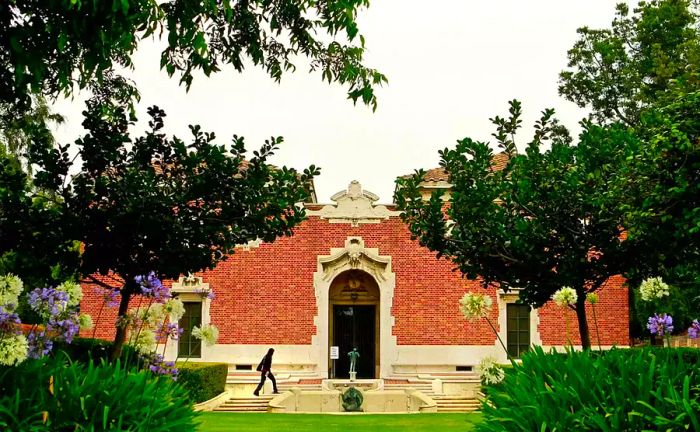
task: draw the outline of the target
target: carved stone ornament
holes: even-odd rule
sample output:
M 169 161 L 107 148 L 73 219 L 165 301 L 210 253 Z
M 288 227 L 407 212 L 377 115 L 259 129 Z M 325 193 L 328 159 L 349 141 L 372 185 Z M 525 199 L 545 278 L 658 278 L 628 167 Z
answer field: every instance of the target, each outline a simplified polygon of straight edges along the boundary
M 380 256 L 376 248 L 366 248 L 363 240 L 359 237 L 347 237 L 344 248 L 335 248 L 331 249 L 331 255 L 325 256 L 320 256 L 318 260 L 320 268 L 319 269 L 325 280 L 331 280 L 348 267 L 365 271 L 374 277 L 379 281 L 384 281 L 391 270 L 390 257 Z
M 354 179 L 346 190 L 340 191 L 330 198 L 337 204 L 331 205 L 327 205 L 319 210 L 307 210 L 307 215 L 312 216 L 318 216 L 324 219 L 328 219 L 330 223 L 349 223 L 355 227 L 362 223 L 378 223 L 392 216 L 399 216 L 400 212 L 388 210 L 385 205 L 373 205 L 380 197 L 368 191 L 363 190 L 359 182 Z

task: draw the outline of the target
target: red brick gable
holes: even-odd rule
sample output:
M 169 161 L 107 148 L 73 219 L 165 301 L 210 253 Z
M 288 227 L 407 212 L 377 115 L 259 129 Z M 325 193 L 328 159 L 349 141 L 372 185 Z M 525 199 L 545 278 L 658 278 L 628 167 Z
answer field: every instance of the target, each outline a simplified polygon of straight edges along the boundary
M 220 329 L 219 344 L 273 344 L 309 345 L 317 331 L 314 318 L 317 313 L 316 294 L 314 290 L 314 272 L 318 271 L 317 256 L 329 254 L 331 248 L 342 247 L 349 236 L 362 237 L 367 248 L 377 248 L 380 256 L 391 256 L 395 282 L 392 312 L 395 321 L 392 331 L 399 345 L 494 345 L 495 337 L 485 321 L 470 323 L 461 316 L 458 307 L 459 298 L 467 291 L 484 291 L 477 281 L 463 279 L 450 262 L 436 259 L 434 254 L 411 239 L 405 224 L 395 215 L 381 222 L 364 224 L 354 227 L 347 223 L 332 223 L 313 215 L 294 230 L 293 236 L 237 252 L 211 270 L 200 274 L 216 295 L 210 306 L 211 322 Z M 600 302 L 596 307 L 602 345 L 629 344 L 627 290 L 621 277 L 611 279 L 600 292 Z M 549 304 L 539 310 L 539 329 L 543 345 L 566 345 L 563 313 L 570 314 L 570 337 L 575 344 L 579 340 L 575 314 Z M 81 308 L 98 322 L 97 337 L 113 338 L 116 308 L 103 308 L 101 298 L 94 291 L 94 285 L 83 285 L 85 295 Z M 498 313 L 495 289 L 489 291 L 495 303 L 490 319 L 497 325 Z M 589 318 L 592 343 L 597 342 L 590 309 Z M 138 307 L 138 297 L 132 301 L 132 307 Z

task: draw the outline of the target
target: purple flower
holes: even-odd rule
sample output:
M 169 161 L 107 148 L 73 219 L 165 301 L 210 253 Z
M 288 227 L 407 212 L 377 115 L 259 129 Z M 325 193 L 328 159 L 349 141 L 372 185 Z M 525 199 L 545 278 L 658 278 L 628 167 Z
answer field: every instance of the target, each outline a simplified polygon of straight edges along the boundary
M 669 314 L 662 313 L 661 315 L 657 314 L 649 318 L 648 322 L 647 327 L 651 333 L 659 336 L 663 336 L 666 334 L 670 334 L 673 330 L 673 323 L 672 318 Z
M 206 298 L 212 300 L 216 297 L 213 291 L 209 289 L 198 288 L 193 291 L 201 296 L 201 297 Z
M 29 334 L 27 339 L 29 348 L 28 355 L 31 358 L 37 359 L 49 354 L 53 347 L 53 342 L 46 337 L 46 333 L 43 331 L 39 332 L 32 332 Z
M 699 323 L 697 319 L 692 322 L 692 323 L 689 329 L 688 330 L 688 337 L 692 339 L 697 339 L 700 335 L 700 321 Z
M 183 333 L 184 329 L 179 327 L 177 323 L 169 323 L 165 324 L 162 324 L 157 332 L 159 340 L 170 338 L 177 340 Z
M 56 315 L 66 309 L 68 301 L 68 296 L 66 292 L 58 291 L 51 287 L 47 288 L 37 288 L 31 291 L 28 295 L 28 302 L 31 308 L 40 315 L 47 318 Z
M 65 319 L 58 320 L 54 319 L 50 319 L 47 325 L 47 330 L 54 332 L 62 339 L 69 344 L 72 343 L 73 339 L 79 332 L 79 327 L 78 316 L 74 314 Z
M 175 381 L 179 370 L 175 367 L 175 363 L 171 361 L 163 362 L 163 356 L 159 354 L 154 354 L 150 361 L 149 370 L 156 375 L 167 375 L 171 376 Z
M 18 326 L 21 322 L 18 315 L 13 312 L 6 312 L 2 306 L 0 306 L 0 333 L 12 333 L 17 334 L 21 333 Z
M 162 282 L 158 279 L 152 270 L 148 275 L 145 276 L 141 275 L 134 277 L 134 281 L 141 287 L 141 294 L 145 296 L 152 297 L 158 302 L 162 302 L 171 297 L 170 290 L 162 284 Z

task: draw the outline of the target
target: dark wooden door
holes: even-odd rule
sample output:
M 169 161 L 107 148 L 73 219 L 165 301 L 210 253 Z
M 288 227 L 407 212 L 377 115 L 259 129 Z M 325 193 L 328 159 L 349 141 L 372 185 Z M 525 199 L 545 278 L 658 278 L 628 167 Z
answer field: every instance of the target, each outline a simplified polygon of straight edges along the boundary
M 333 344 L 339 347 L 339 358 L 336 362 L 335 378 L 349 378 L 349 360 L 348 353 L 355 347 L 360 355 L 356 365 L 357 379 L 374 379 L 375 367 L 375 315 L 376 307 L 372 305 L 353 306 L 349 305 L 333 305 Z

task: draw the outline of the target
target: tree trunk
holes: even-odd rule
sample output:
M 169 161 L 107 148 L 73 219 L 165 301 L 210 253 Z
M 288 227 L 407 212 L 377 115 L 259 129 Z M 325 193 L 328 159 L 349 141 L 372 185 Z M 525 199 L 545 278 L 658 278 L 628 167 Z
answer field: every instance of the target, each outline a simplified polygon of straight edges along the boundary
M 583 350 L 590 350 L 591 346 L 590 335 L 586 315 L 585 302 L 586 304 L 586 296 L 585 292 L 577 292 L 578 298 L 576 304 L 576 312 L 578 321 L 580 337 Z
M 111 352 L 110 359 L 113 363 L 121 356 L 122 348 L 126 339 L 127 327 L 124 323 L 123 317 L 126 317 L 128 310 L 131 294 L 125 285 L 122 287 L 116 325 L 116 333 Z

